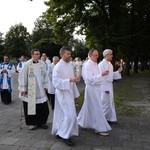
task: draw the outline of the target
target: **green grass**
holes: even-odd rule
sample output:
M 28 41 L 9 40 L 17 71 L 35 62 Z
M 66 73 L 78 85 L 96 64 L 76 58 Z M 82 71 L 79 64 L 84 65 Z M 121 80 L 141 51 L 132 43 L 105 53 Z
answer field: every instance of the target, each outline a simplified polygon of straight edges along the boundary
M 125 103 L 126 100 L 137 100 L 137 96 L 139 98 L 140 96 L 138 92 L 128 83 L 127 82 L 119 83 L 120 81 L 116 83 L 115 82 L 114 88 L 114 92 L 115 90 L 114 95 L 115 95 L 114 97 L 115 103 L 117 114 L 127 116 L 131 115 L 129 116 L 131 116 L 135 115 L 140 112 L 140 109 L 136 107 L 127 105 Z M 76 100 L 76 106 L 78 112 L 81 108 L 83 104 L 84 96 L 84 91 L 80 93 L 80 97 Z
M 137 107 L 128 105 L 129 104 L 125 104 L 129 101 L 133 101 L 137 100 L 136 101 L 140 99 L 141 97 L 140 93 L 132 86 L 132 84 L 127 81 L 123 80 L 125 81 L 117 81 L 117 83 L 114 83 L 114 98 L 117 114 L 122 115 L 128 116 L 131 115 L 129 116 L 137 115 L 140 111 L 141 110 Z
M 141 97 L 139 91 L 135 89 L 132 85 L 132 84 L 127 81 L 117 81 L 122 83 L 114 83 L 114 91 L 115 101 L 116 105 L 118 105 L 124 101 L 124 100 L 128 101 L 132 101 L 137 100 Z
M 139 101 L 143 99 L 144 98 L 142 94 L 141 93 L 141 87 L 143 87 L 142 82 L 143 79 L 149 77 L 150 77 L 150 69 L 149 71 L 139 72 L 139 74 L 131 74 L 131 76 L 129 77 L 123 77 L 123 79 L 119 81 L 114 82 L 114 98 L 116 110 L 118 115 L 127 116 L 134 116 L 140 114 L 140 112 L 145 108 L 138 106 L 132 106 L 128 104 L 128 102 L 135 101 Z M 77 112 L 78 111 L 81 109 L 83 103 L 84 97 L 84 91 L 80 93 L 80 97 L 76 101 Z M 150 91 L 150 85 L 147 90 L 146 88 L 145 90 Z
M 84 91 L 82 92 L 80 92 L 80 96 L 76 101 L 76 103 L 75 101 L 77 111 L 81 111 L 80 110 L 83 104 L 84 98 Z
M 141 110 L 139 107 L 132 106 L 128 105 L 123 105 L 116 108 L 116 110 L 118 115 L 125 116 L 134 116 L 140 114 Z
M 124 86 L 120 86 L 120 85 L 116 87 L 115 91 L 117 91 L 113 94 L 115 95 L 114 97 L 115 105 L 117 113 L 118 114 L 124 116 L 133 116 L 138 114 L 139 112 L 140 114 L 140 109 L 137 107 L 128 105 L 127 103 L 126 105 L 126 101 L 135 100 L 140 96 L 139 93 L 136 92 L 131 86 L 124 84 Z
M 145 71 L 140 71 L 137 73 L 135 73 L 131 72 L 131 76 L 140 77 L 150 77 L 150 70 L 143 70 Z
M 117 114 L 125 116 L 129 116 L 138 115 L 136 114 L 140 113 L 140 109 L 136 107 L 132 106 L 131 106 L 124 104 L 125 99 L 125 95 L 133 92 L 134 93 L 136 91 L 132 91 L 131 87 L 130 90 L 123 90 L 126 88 L 121 87 L 123 88 L 119 88 L 119 87 L 120 86 L 116 87 L 120 89 L 119 90 L 115 96 L 115 103 Z M 79 112 L 83 104 L 84 96 L 84 92 L 82 92 L 81 91 L 80 96 L 76 101 L 76 104 L 77 112 Z M 136 96 L 133 94 L 132 94 L 132 96 Z

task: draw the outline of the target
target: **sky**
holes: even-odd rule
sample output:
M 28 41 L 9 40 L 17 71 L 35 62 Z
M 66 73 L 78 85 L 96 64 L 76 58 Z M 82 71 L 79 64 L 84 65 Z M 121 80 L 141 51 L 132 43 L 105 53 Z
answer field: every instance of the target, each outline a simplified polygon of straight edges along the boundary
M 0 0 L 0 32 L 3 33 L 3 36 L 9 31 L 10 27 L 15 25 L 16 24 L 22 23 L 27 29 L 27 31 L 31 34 L 34 27 L 34 23 L 38 17 L 42 15 L 42 12 L 45 12 L 47 8 L 47 6 L 43 2 L 48 0 L 31 0 L 33 1 L 27 0 Z M 77 38 L 84 41 L 85 37 L 84 35 L 78 35 L 74 34 L 74 38 Z
M 8 32 L 10 27 L 16 24 L 22 23 L 27 29 L 29 33 L 32 33 L 32 29 L 34 28 L 34 23 L 38 17 L 42 15 L 42 12 L 45 12 L 47 8 L 45 4 L 44 5 L 44 0 L 31 0 L 33 1 L 27 0 L 0 0 L 0 32 L 4 33 L 5 35 L 7 31 Z

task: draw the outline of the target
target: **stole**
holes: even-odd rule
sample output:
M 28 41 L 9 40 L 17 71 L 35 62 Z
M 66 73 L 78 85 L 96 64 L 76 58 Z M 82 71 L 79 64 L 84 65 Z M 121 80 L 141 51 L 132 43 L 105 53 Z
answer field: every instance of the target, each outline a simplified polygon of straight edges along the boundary
M 36 113 L 36 81 L 35 76 L 33 72 L 34 68 L 33 69 L 33 65 L 29 66 L 28 83 L 28 115 L 35 115 Z

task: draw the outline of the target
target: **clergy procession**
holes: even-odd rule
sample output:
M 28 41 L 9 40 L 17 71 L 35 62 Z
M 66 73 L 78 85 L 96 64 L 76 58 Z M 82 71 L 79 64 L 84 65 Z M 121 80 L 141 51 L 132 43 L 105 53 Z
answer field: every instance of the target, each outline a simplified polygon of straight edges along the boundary
M 13 82 L 12 78 L 16 73 L 18 74 L 19 92 L 19 98 L 21 101 L 23 107 L 25 122 L 30 131 L 36 132 L 36 129 L 48 129 L 47 134 L 51 134 L 69 146 L 74 146 L 75 144 L 71 137 L 76 136 L 80 136 L 79 129 L 92 129 L 98 136 L 110 136 L 109 130 L 113 130 L 110 125 L 117 122 L 117 117 L 115 108 L 113 88 L 113 80 L 121 79 L 121 73 L 124 68 L 120 65 L 117 71 L 114 71 L 113 65 L 111 63 L 113 56 L 113 52 L 110 48 L 103 51 L 103 57 L 102 61 L 98 62 L 99 54 L 98 50 L 94 49 L 89 50 L 87 60 L 83 61 L 78 57 L 73 60 L 71 47 L 63 46 L 59 52 L 60 56 L 52 56 L 52 62 L 45 53 L 41 54 L 39 49 L 33 49 L 31 52 L 31 58 L 27 60 L 26 56 L 22 55 L 17 65 L 12 64 L 8 55 L 4 55 L 2 64 L 0 62 L 0 89 L 1 101 L 6 105 L 10 104 L 13 100 L 12 95 Z M 80 96 L 78 85 L 80 82 L 84 82 L 85 86 L 83 104 L 78 112 L 76 109 L 76 102 Z M 50 111 L 53 113 L 53 117 L 52 128 L 47 123 Z

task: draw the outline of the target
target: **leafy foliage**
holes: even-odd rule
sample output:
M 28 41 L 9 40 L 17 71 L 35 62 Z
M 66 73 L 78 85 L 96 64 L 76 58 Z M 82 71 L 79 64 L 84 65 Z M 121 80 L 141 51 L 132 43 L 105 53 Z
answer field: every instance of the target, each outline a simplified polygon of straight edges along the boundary
M 52 28 L 51 25 L 46 22 L 46 20 L 45 20 L 41 17 L 40 17 L 36 20 L 35 25 L 35 27 L 31 36 L 32 41 L 31 46 L 32 50 L 33 48 L 37 48 L 40 49 L 41 53 L 46 53 L 51 59 L 54 56 L 59 56 L 59 50 L 61 47 L 62 46 L 56 43 L 54 43 L 53 36 Z
M 14 58 L 24 54 L 28 55 L 29 49 L 35 48 L 39 48 L 41 52 L 45 52 L 51 57 L 54 55 L 58 55 L 58 51 L 62 45 L 69 45 L 73 46 L 75 50 L 73 54 L 74 57 L 78 56 L 84 59 L 87 55 L 88 48 L 94 48 L 98 49 L 100 53 L 106 48 L 112 48 L 114 55 L 114 60 L 122 58 L 126 63 L 126 74 L 130 74 L 130 62 L 134 62 L 134 72 L 138 73 L 138 62 L 141 61 L 141 70 L 145 70 L 146 65 L 150 58 L 150 44 L 150 0 L 122 0 L 118 1 L 110 0 L 64 0 L 49 0 L 45 2 L 48 8 L 46 12 L 42 16 L 37 19 L 35 23 L 35 27 L 32 34 L 27 33 L 26 28 L 22 24 L 16 25 L 11 27 L 9 32 L 6 35 L 4 43 L 5 47 L 3 52 L 11 54 Z M 84 43 L 74 40 L 74 33 L 85 35 L 86 39 Z
M 77 57 L 81 56 L 79 57 L 83 60 L 84 59 L 86 59 L 88 52 L 89 51 L 84 42 L 79 40 L 75 40 L 74 43 L 74 49 L 73 54 L 73 58 Z
M 137 62 L 140 61 L 146 60 L 150 57 L 150 53 L 148 52 L 150 39 L 149 21 L 150 17 L 150 1 L 146 0 L 145 1 L 139 0 L 125 0 L 127 1 L 121 0 L 119 1 L 109 0 L 64 0 L 63 2 L 59 0 L 50 0 L 47 2 L 45 2 L 48 7 L 44 17 L 52 26 L 54 33 L 54 40 L 62 44 L 66 43 L 70 41 L 72 42 L 72 36 L 76 28 L 79 27 L 78 33 L 86 35 L 86 45 L 88 48 L 95 47 L 101 51 L 105 49 L 105 48 L 109 48 L 113 49 L 115 58 L 122 56 L 126 63 L 127 72 L 129 73 L 129 62 L 134 61 L 135 63 L 135 71 L 136 73 Z M 148 55 L 145 57 L 143 56 Z
M 17 24 L 13 26 L 12 26 L 8 32 L 7 33 L 5 37 L 5 53 L 7 53 L 11 55 L 13 57 L 18 58 L 22 55 L 26 55 L 27 51 L 27 47 L 29 35 L 30 35 L 27 31 L 26 27 L 25 27 L 21 24 Z

